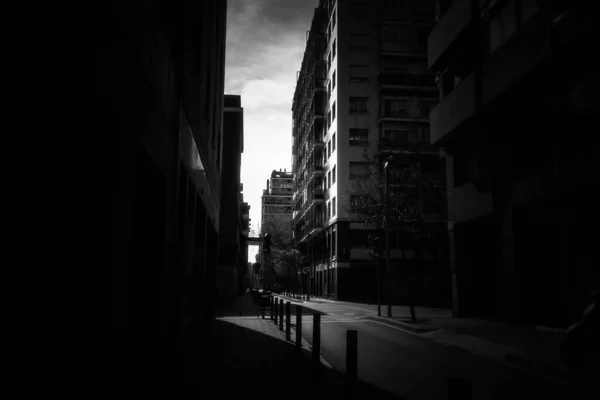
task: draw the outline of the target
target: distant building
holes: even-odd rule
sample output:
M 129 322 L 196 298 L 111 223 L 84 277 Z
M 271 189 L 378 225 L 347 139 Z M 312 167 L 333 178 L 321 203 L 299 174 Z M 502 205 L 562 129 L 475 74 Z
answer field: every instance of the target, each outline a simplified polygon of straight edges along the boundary
M 369 2 L 322 0 L 314 12 L 293 100 L 293 171 L 294 175 L 293 230 L 295 244 L 307 257 L 310 264 L 305 270 L 304 288 L 314 295 L 342 299 L 373 301 L 375 297 L 375 268 L 368 236 L 375 231 L 376 225 L 363 225 L 357 215 L 351 212 L 351 199 L 355 195 L 349 187 L 349 181 L 368 179 L 370 172 L 365 155 L 382 163 L 395 153 L 416 163 L 433 166 L 433 172 L 443 174 L 443 166 L 438 160 L 438 152 L 430 145 L 429 128 L 429 112 L 439 99 L 434 74 L 427 69 L 427 36 L 433 26 L 433 9 L 428 2 L 418 0 Z M 445 255 L 435 255 L 433 262 L 423 275 L 431 301 L 450 302 L 450 282 Z M 394 272 L 393 299 L 399 299 L 407 295 L 405 278 L 401 276 L 401 261 L 406 266 L 403 235 L 395 230 L 391 235 L 391 255 Z M 434 230 L 445 235 L 445 222 L 439 218 Z
M 274 240 L 281 240 L 291 244 L 291 228 L 292 210 L 291 206 L 292 194 L 292 173 L 281 169 L 279 171 L 273 170 L 270 178 L 266 183 L 266 187 L 261 198 L 261 238 L 268 232 L 272 236 L 279 235 Z M 270 277 L 274 277 L 273 266 L 262 257 L 262 245 L 260 248 L 263 284 L 268 282 Z
M 598 24 L 582 2 L 519 0 L 481 1 L 436 1 L 437 24 L 429 36 L 428 66 L 437 73 L 441 100 L 431 113 L 431 142 L 446 151 L 449 223 L 448 232 L 452 246 L 453 306 L 457 315 L 491 315 L 521 323 L 565 326 L 577 319 L 587 303 L 590 290 L 597 288 L 600 279 L 593 231 L 599 222 L 596 198 L 591 195 L 597 188 L 598 157 L 590 141 L 600 108 L 597 99 L 599 78 L 588 44 L 591 37 L 598 37 Z

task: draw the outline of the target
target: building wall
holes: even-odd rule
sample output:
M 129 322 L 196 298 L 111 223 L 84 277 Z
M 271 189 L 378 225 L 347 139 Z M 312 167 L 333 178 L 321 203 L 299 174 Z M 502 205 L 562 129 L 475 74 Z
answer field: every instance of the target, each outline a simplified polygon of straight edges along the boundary
M 97 49 L 96 82 L 98 113 L 97 122 L 103 132 L 96 138 L 98 147 L 107 149 L 101 158 L 88 160 L 103 167 L 95 188 L 97 192 L 111 198 L 101 207 L 109 209 L 110 216 L 97 224 L 95 230 L 109 233 L 98 242 L 103 245 L 99 253 L 110 253 L 108 264 L 104 265 L 111 286 L 106 290 L 107 321 L 101 324 L 105 332 L 101 345 L 116 375 L 130 376 L 132 370 L 155 372 L 156 361 L 146 357 L 150 354 L 173 354 L 177 349 L 191 345 L 186 339 L 192 332 L 201 333 L 213 316 L 213 296 L 217 258 L 220 194 L 221 113 L 223 88 L 226 2 L 211 1 L 200 4 L 184 1 L 181 10 L 165 2 L 145 2 L 145 13 L 125 5 L 107 14 L 103 45 Z M 196 43 L 198 29 L 204 31 L 203 43 Z M 200 76 L 204 71 L 210 71 L 210 76 Z
M 576 222 L 590 219 L 577 217 L 586 207 L 571 208 L 573 194 L 591 187 L 586 179 L 578 180 L 567 172 L 571 165 L 580 165 L 582 174 L 598 168 L 590 163 L 576 161 L 589 159 L 582 147 L 563 139 L 572 131 L 585 136 L 585 129 L 578 130 L 579 123 L 588 119 L 599 104 L 589 101 L 571 102 L 568 93 L 575 87 L 598 87 L 587 66 L 589 57 L 583 43 L 593 30 L 593 24 L 580 4 L 559 2 L 497 2 L 497 8 L 509 7 L 510 12 L 502 14 L 514 23 L 511 36 L 497 35 L 492 22 L 499 16 L 493 8 L 481 13 L 479 8 L 487 8 L 486 2 L 452 4 L 430 36 L 430 66 L 437 72 L 447 71 L 457 86 L 442 84 L 442 100 L 432 112 L 432 140 L 446 149 L 448 171 L 448 206 L 450 215 L 449 232 L 453 255 L 452 259 L 454 307 L 456 314 L 493 314 L 519 323 L 565 326 L 579 317 L 590 291 L 598 281 L 589 268 L 594 256 L 567 239 L 581 230 Z M 483 43 L 472 42 L 473 37 L 488 37 Z M 492 44 L 498 38 L 503 40 L 497 46 Z M 589 280 L 589 284 L 583 283 L 582 276 Z M 449 80 L 441 76 L 442 83 Z
M 316 226 L 312 237 L 305 238 L 311 232 L 300 229 L 303 224 L 302 218 L 295 217 L 296 243 L 313 261 L 310 282 L 311 291 L 319 295 L 348 299 L 354 296 L 360 296 L 361 291 L 355 287 L 358 271 L 368 275 L 375 267 L 365 238 L 364 243 L 348 244 L 352 237 L 363 231 L 362 227 L 352 226 L 348 223 L 357 219 L 348 209 L 350 170 L 350 162 L 365 162 L 380 153 L 379 141 L 383 125 L 391 129 L 407 123 L 400 121 L 390 121 L 379 123 L 384 110 L 381 102 L 383 89 L 380 85 L 381 58 L 383 54 L 402 55 L 408 59 L 419 53 L 420 64 L 405 71 L 411 73 L 427 71 L 425 48 L 413 44 L 403 47 L 397 43 L 386 43 L 385 50 L 381 44 L 381 25 L 388 20 L 403 21 L 416 30 L 424 28 L 414 26 L 415 21 L 432 24 L 433 12 L 419 2 L 411 3 L 411 9 L 380 9 L 380 2 L 323 1 L 320 5 L 325 15 L 324 20 L 316 10 L 312 25 L 311 36 L 324 31 L 325 41 L 324 57 L 326 70 L 324 115 L 325 119 L 323 159 L 324 163 L 324 173 L 323 182 L 326 182 L 323 206 L 317 205 L 307 211 L 306 221 L 318 215 L 318 207 L 322 207 L 325 215 L 322 226 Z M 305 54 L 293 106 L 294 116 L 301 114 L 302 98 L 299 91 L 303 79 L 311 70 L 304 65 L 311 60 Z M 350 129 L 368 129 L 368 146 L 350 144 Z M 364 113 L 350 113 L 350 97 L 368 98 L 368 111 Z M 301 155 L 297 145 L 302 128 L 295 125 L 293 131 L 295 145 L 293 150 Z M 435 100 L 437 96 L 432 75 L 428 101 Z M 295 177 L 302 176 L 303 171 L 295 165 Z M 329 183 L 335 166 L 335 184 Z M 296 195 L 301 198 L 303 188 L 298 188 Z M 392 258 L 399 257 L 400 252 L 393 252 Z M 334 198 L 336 215 L 332 215 Z M 427 125 L 427 118 L 423 118 L 422 123 Z M 306 51 L 312 43 L 309 38 Z M 337 270 L 350 269 L 343 273 Z M 322 184 L 317 180 L 316 185 Z
M 237 95 L 225 95 L 224 102 L 225 106 L 223 114 L 223 142 L 228 144 L 223 148 L 223 160 L 221 194 L 219 257 L 219 266 L 217 278 L 218 295 L 219 301 L 225 304 L 232 303 L 235 299 L 239 292 L 240 275 L 243 271 L 241 267 L 247 265 L 243 259 L 242 227 L 241 202 L 240 194 L 241 186 L 240 178 L 241 172 L 241 159 L 243 151 L 243 109 L 241 105 L 241 97 Z

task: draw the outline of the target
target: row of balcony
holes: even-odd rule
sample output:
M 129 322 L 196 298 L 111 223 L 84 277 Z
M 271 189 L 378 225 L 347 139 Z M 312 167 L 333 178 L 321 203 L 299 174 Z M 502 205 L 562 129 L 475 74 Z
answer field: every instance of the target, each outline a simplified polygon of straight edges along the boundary
M 322 204 L 325 199 L 325 193 L 324 189 L 320 188 L 316 188 L 309 192 L 308 191 L 307 197 L 304 202 L 300 207 L 296 207 L 296 211 L 297 213 L 294 219 L 293 223 L 295 224 L 300 218 L 304 216 L 307 211 L 315 204 Z
M 557 29 L 548 16 L 539 13 L 524 25 L 500 48 L 486 57 L 480 67 L 485 73 L 480 76 L 473 72 L 464 79 L 432 109 L 429 116 L 431 133 L 431 144 L 443 144 L 450 134 L 471 119 L 480 108 L 486 106 L 549 59 L 552 54 L 552 46 L 548 32 L 550 28 Z M 465 31 L 472 21 L 469 2 L 455 2 L 429 36 L 429 66 L 435 68 L 442 68 L 443 58 L 459 34 Z M 476 99 L 480 99 L 479 105 Z
M 406 141 L 402 140 L 391 140 L 380 137 L 378 145 L 378 150 L 381 151 L 402 149 L 412 151 L 425 151 L 431 149 L 431 145 L 429 139 L 416 143 L 410 143 Z
M 435 86 L 435 77 L 431 74 L 419 74 L 397 73 L 383 73 L 379 75 L 379 85 L 392 87 L 399 86 L 409 86 L 428 87 Z

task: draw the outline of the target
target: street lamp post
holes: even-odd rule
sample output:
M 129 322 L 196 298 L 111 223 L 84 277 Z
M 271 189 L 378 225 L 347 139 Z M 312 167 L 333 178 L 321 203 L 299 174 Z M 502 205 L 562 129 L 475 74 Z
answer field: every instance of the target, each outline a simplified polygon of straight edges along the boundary
M 384 190 L 385 206 L 384 210 L 385 214 L 385 262 L 386 270 L 385 277 L 386 295 L 388 303 L 388 307 L 387 312 L 388 317 L 392 317 L 391 296 L 391 287 L 390 280 L 391 276 L 390 263 L 390 254 L 389 231 L 389 203 L 388 170 L 388 166 L 390 162 L 390 158 L 384 165 Z

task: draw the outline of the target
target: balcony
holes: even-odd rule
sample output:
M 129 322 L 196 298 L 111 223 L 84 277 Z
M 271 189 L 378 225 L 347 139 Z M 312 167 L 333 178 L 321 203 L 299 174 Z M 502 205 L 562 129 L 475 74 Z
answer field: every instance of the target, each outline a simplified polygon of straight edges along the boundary
M 424 109 L 420 107 L 411 107 L 404 109 L 397 109 L 391 110 L 384 107 L 384 111 L 380 118 L 379 122 L 392 121 L 405 121 L 409 122 L 422 121 L 427 121 L 430 116 L 428 112 Z
M 379 85 L 383 88 L 413 87 L 435 87 L 435 79 L 433 75 L 427 74 L 416 74 L 394 73 L 384 73 L 379 75 Z
M 388 152 L 394 152 L 395 150 L 402 151 L 411 151 L 409 152 L 418 151 L 425 151 L 431 149 L 431 144 L 428 142 L 413 143 L 409 143 L 405 140 L 392 140 L 383 138 L 379 138 L 379 151 Z
M 351 260 L 368 260 L 372 259 L 372 255 L 373 249 L 371 248 L 362 248 L 354 247 L 350 249 L 350 253 L 349 256 Z
M 314 189 L 314 193 L 313 191 L 314 197 L 314 201 L 324 201 L 324 190 L 320 188 Z
M 464 80 L 446 97 L 439 102 L 432 110 L 430 114 L 430 137 L 432 145 L 436 144 L 449 133 L 468 120 L 476 111 L 476 91 L 474 74 L 473 73 Z
M 317 165 L 315 165 L 311 172 L 312 172 L 312 177 L 324 176 L 324 169 L 323 165 L 319 164 Z
M 551 56 L 551 49 L 548 37 L 548 29 L 547 22 L 538 17 L 530 21 L 511 39 L 485 60 L 482 68 L 484 72 L 481 80 L 482 94 L 482 105 L 486 105 L 506 91 L 520 79 L 525 77 L 533 71 L 546 59 Z
M 393 54 L 401 53 L 406 53 L 418 55 L 421 54 L 425 55 L 427 51 L 425 47 L 415 43 L 404 43 L 389 41 L 382 40 L 380 43 L 380 53 L 395 53 Z
M 435 69 L 444 55 L 450 47 L 456 40 L 461 33 L 466 30 L 472 20 L 471 0 L 455 0 L 450 8 L 433 29 L 428 38 L 428 63 L 429 69 Z

